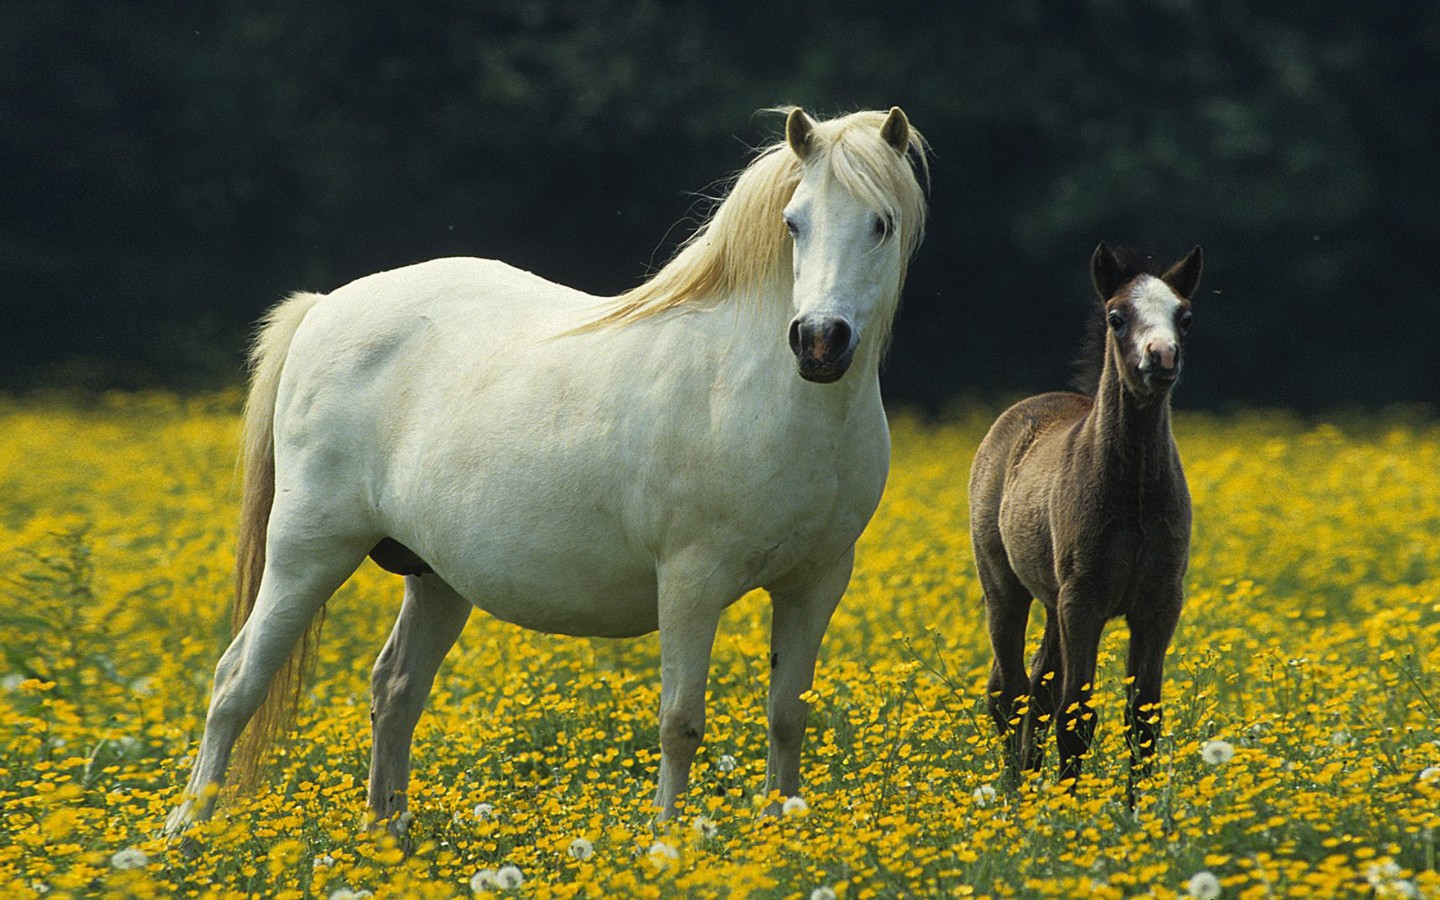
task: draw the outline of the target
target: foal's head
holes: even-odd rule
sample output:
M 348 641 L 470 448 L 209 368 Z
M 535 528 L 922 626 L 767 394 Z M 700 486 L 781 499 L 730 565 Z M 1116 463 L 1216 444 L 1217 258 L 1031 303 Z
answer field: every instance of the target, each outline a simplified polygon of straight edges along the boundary
M 1127 255 L 1122 260 L 1103 241 L 1096 249 L 1091 262 L 1092 280 L 1105 314 L 1105 365 L 1114 365 L 1125 391 L 1144 402 L 1165 397 L 1179 378 L 1184 340 L 1192 317 L 1190 300 L 1199 284 L 1202 268 L 1202 250 L 1197 246 L 1188 255 L 1157 275 L 1151 272 L 1144 260 Z

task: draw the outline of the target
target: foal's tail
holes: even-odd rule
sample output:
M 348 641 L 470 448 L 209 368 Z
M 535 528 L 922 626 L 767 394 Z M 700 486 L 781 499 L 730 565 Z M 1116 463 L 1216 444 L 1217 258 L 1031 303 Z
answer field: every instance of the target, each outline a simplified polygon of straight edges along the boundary
M 242 497 L 237 539 L 236 592 L 232 615 L 233 632 L 237 635 L 250 616 L 257 597 L 264 568 L 267 528 L 275 493 L 275 467 L 273 422 L 282 371 L 294 336 L 306 314 L 321 298 L 319 294 L 295 293 L 265 314 L 248 357 L 252 380 L 243 415 L 241 443 Z M 244 785 L 254 783 L 262 755 L 275 735 L 289 727 L 294 717 L 305 663 L 323 620 L 323 608 L 270 685 L 267 696 L 237 743 L 233 758 L 234 780 Z

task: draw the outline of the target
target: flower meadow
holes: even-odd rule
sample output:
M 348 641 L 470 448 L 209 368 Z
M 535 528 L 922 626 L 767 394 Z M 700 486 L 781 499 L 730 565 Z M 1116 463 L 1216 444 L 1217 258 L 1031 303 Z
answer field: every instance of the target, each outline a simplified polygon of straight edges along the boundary
M 1167 661 L 1165 740 L 1133 810 L 1125 804 L 1124 621 L 1107 629 L 1095 701 L 1099 738 L 1076 791 L 1057 785 L 1053 746 L 1045 772 L 1008 785 L 983 695 L 990 657 L 968 538 L 965 486 L 971 457 L 995 409 L 960 409 L 938 421 L 896 416 L 892 474 L 883 504 L 859 546 L 857 572 L 823 647 L 804 757 L 805 792 L 778 817 L 762 815 L 769 610 L 763 594 L 744 597 L 726 614 L 714 652 L 707 733 L 680 817 L 658 825 L 649 806 L 657 766 L 658 642 L 567 639 L 531 633 L 477 614 L 445 664 L 416 735 L 411 817 L 399 841 L 365 828 L 369 671 L 399 607 L 401 582 L 367 563 L 333 598 L 295 732 L 279 744 L 258 789 L 226 792 L 218 817 L 175 846 L 157 836 L 164 814 L 175 803 L 200 731 L 213 667 L 228 638 L 239 399 L 125 395 L 90 401 L 0 401 L 0 597 L 0 897 L 593 897 L 856 898 L 952 896 L 1097 897 L 1440 896 L 1440 424 L 1397 413 L 1319 424 L 1283 414 L 1177 415 L 1176 431 L 1195 503 L 1195 531 L 1186 610 Z

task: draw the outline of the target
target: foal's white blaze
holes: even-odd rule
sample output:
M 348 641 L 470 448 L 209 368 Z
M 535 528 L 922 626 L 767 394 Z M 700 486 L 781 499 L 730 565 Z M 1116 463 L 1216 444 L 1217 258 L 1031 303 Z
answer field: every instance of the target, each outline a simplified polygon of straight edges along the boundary
M 1151 368 L 1150 351 L 1160 355 L 1162 369 L 1173 368 L 1180 337 L 1176 323 L 1176 315 L 1183 301 L 1165 281 L 1145 274 L 1136 280 L 1129 301 L 1134 314 L 1133 331 L 1133 343 L 1140 355 L 1139 368 L 1144 372 Z

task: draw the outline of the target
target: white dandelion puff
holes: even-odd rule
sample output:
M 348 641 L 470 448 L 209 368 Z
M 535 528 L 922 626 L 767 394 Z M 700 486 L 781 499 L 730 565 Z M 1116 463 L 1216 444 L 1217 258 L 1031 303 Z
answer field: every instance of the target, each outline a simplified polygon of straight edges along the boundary
M 478 804 L 474 807 L 472 812 L 473 818 L 479 821 L 493 821 L 496 817 L 495 808 L 492 804 L 483 802 Z
M 363 900 L 367 898 L 373 897 L 373 893 L 367 889 L 353 890 L 347 887 L 342 887 L 331 892 L 328 896 L 328 900 Z
M 313 864 L 313 868 L 330 868 L 334 866 L 336 861 L 332 855 L 327 853 L 314 857 Z
M 655 841 L 648 850 L 648 857 L 651 863 L 660 869 L 666 868 L 673 862 L 679 859 L 679 850 L 674 846 L 663 841 Z
M 1202 746 L 1200 753 L 1203 761 L 1210 765 L 1222 765 L 1229 762 L 1233 759 L 1235 751 L 1233 744 L 1223 740 L 1211 740 Z
M 523 872 L 515 865 L 506 865 L 496 870 L 496 880 L 501 890 L 516 890 L 524 884 Z
M 110 865 L 117 870 L 131 870 L 145 867 L 149 862 L 148 854 L 144 851 L 137 847 L 130 847 L 118 851 L 110 857 Z
M 725 754 L 720 756 L 716 764 L 716 768 L 719 772 L 726 773 L 733 772 L 737 766 L 737 761 L 735 757 L 729 754 Z
M 26 675 L 19 673 L 9 673 L 0 679 L 0 688 L 7 692 L 14 692 L 18 691 L 23 683 L 29 679 Z
M 696 834 L 705 839 L 714 838 L 718 833 L 718 827 L 715 822 L 707 817 L 702 815 L 695 818 L 692 824 L 692 828 Z
M 1221 886 L 1218 878 L 1208 870 L 1201 870 L 1193 875 L 1188 881 L 1186 887 L 1187 894 L 1195 900 L 1217 900 L 1221 895 Z
M 477 871 L 472 875 L 469 881 L 469 886 L 472 892 L 477 893 L 484 891 L 491 891 L 499 889 L 496 869 L 490 868 L 485 868 Z
M 809 804 L 800 796 L 797 795 L 786 798 L 782 805 L 782 815 L 788 816 L 794 814 L 803 814 L 809 811 Z
M 573 840 L 569 845 L 567 852 L 572 858 L 583 861 L 591 858 L 594 853 L 594 847 L 592 842 L 585 838 L 581 837 Z
M 1343 747 L 1351 743 L 1352 739 L 1352 735 L 1347 731 L 1342 729 L 1337 731 L 1332 735 L 1331 740 L 1332 745 L 1336 747 Z
M 1433 782 L 1440 783 L 1440 766 L 1429 766 L 1421 771 L 1418 777 L 1420 782 L 1427 784 Z
M 810 894 L 810 900 L 837 900 L 837 894 L 830 886 L 821 886 L 813 889 Z
M 981 806 L 987 806 L 991 802 L 995 800 L 997 793 L 993 786 L 987 783 L 975 789 L 972 795 L 976 803 Z

